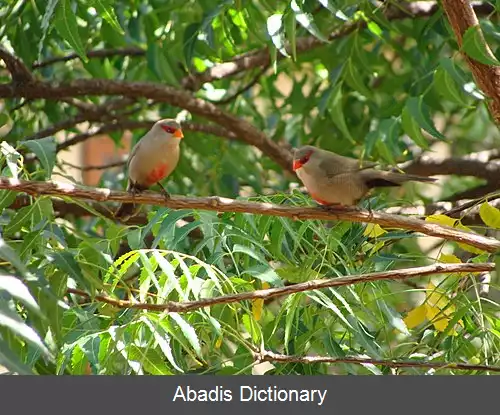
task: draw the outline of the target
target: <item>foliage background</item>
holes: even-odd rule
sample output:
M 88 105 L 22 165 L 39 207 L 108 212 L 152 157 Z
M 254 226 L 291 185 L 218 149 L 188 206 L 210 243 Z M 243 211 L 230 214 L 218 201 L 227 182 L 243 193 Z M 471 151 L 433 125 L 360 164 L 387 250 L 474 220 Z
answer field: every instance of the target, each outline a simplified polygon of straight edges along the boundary
M 499 133 L 486 104 L 495 98 L 477 86 L 463 56 L 470 56 L 485 64 L 496 65 L 485 44 L 498 56 L 498 2 L 483 2 L 474 7 L 482 25 L 467 32 L 462 43 L 465 55 L 459 53 L 456 37 L 441 7 L 434 2 L 308 1 L 177 1 L 11 0 L 0 2 L 0 43 L 11 56 L 19 57 L 26 66 L 13 71 L 7 55 L 1 72 L 2 176 L 43 181 L 66 171 L 58 156 L 78 142 L 105 131 L 120 147 L 124 130 L 132 130 L 135 143 L 156 119 L 181 115 L 186 123 L 181 162 L 167 184 L 172 194 L 203 196 L 215 195 L 300 206 L 312 204 L 290 169 L 290 148 L 309 143 L 347 156 L 369 159 L 424 175 L 440 175 L 439 187 L 410 185 L 400 190 L 378 193 L 369 201 L 372 209 L 433 214 L 500 188 Z M 72 199 L 28 198 L 3 189 L 0 196 L 3 259 L 0 292 L 0 363 L 12 372 L 48 374 L 163 374 L 190 373 L 233 374 L 267 373 L 278 374 L 413 374 L 436 373 L 422 362 L 465 363 L 498 366 L 500 338 L 497 275 L 434 278 L 434 287 L 427 278 L 405 283 L 381 281 L 294 294 L 271 301 L 253 300 L 177 314 L 115 307 L 95 295 L 154 304 L 198 299 L 311 280 L 445 262 L 486 262 L 496 257 L 480 251 L 399 231 L 346 222 L 299 221 L 247 213 L 223 213 L 151 207 L 132 224 L 118 224 L 104 207 Z M 498 237 L 498 203 L 492 202 L 460 213 L 463 222 L 478 232 Z M 379 360 L 382 364 L 259 362 L 258 350 L 273 351 L 288 356 L 354 357 Z M 103 173 L 100 186 L 118 189 L 126 187 L 123 167 Z M 383 361 L 412 360 L 414 367 L 392 368 Z M 464 373 L 448 367 L 438 373 Z M 446 224 L 447 219 L 439 215 L 433 220 Z

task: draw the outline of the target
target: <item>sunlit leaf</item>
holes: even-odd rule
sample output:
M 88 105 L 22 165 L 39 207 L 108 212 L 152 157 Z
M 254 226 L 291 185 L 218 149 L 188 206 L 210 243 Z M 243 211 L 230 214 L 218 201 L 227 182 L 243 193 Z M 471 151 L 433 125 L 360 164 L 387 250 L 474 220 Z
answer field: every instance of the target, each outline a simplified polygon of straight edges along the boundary
M 467 55 L 481 63 L 488 65 L 500 66 L 500 61 L 497 60 L 487 45 L 482 34 L 480 26 L 476 25 L 468 28 L 463 36 L 463 40 L 462 49 Z
M 497 207 L 492 206 L 487 202 L 485 202 L 480 205 L 479 213 L 482 220 L 486 225 L 492 228 L 500 229 L 500 211 Z

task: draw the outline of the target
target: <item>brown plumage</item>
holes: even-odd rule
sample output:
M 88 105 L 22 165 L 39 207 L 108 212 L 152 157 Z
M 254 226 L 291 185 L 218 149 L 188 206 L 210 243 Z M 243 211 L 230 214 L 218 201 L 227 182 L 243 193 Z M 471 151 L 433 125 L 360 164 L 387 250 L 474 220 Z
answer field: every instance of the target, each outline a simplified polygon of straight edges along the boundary
M 304 146 L 295 150 L 294 155 L 293 168 L 313 199 L 322 205 L 340 205 L 351 206 L 355 205 L 373 188 L 399 186 L 406 181 L 434 182 L 435 179 L 426 177 L 379 170 L 374 169 L 377 163 L 365 162 L 361 164 L 358 160 L 340 155 L 312 146 Z
M 133 194 L 143 191 L 158 183 L 167 197 L 170 197 L 160 182 L 171 174 L 177 165 L 180 154 L 180 149 L 179 145 L 183 135 L 181 128 L 178 122 L 172 119 L 164 119 L 155 123 L 153 127 L 141 138 L 131 151 L 128 162 L 128 178 L 129 178 L 127 190 Z M 125 220 L 133 216 L 136 206 L 132 203 L 123 203 L 115 213 L 115 217 Z

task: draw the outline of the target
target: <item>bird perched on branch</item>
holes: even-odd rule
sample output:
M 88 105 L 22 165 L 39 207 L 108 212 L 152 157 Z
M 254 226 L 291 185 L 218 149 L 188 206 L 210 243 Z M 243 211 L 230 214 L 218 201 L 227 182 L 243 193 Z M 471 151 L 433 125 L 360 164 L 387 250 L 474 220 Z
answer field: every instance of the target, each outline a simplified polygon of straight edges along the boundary
M 128 182 L 127 191 L 134 195 L 145 190 L 158 183 L 160 186 L 165 197 L 170 198 L 169 194 L 160 182 L 171 174 L 176 167 L 180 156 L 180 141 L 184 137 L 179 123 L 172 119 L 163 119 L 156 122 L 152 128 L 144 135 L 134 147 L 131 152 L 127 163 L 128 169 Z M 135 205 L 132 203 L 123 203 L 115 213 L 115 217 L 122 220 L 126 220 L 135 214 Z
M 379 170 L 374 169 L 377 163 L 367 162 L 361 164 L 358 160 L 340 155 L 312 146 L 304 146 L 294 150 L 293 169 L 302 182 L 313 199 L 321 205 L 326 206 L 338 205 L 351 206 L 356 205 L 372 188 L 381 187 L 390 187 L 399 186 L 406 181 L 433 182 L 437 179 L 426 177 Z

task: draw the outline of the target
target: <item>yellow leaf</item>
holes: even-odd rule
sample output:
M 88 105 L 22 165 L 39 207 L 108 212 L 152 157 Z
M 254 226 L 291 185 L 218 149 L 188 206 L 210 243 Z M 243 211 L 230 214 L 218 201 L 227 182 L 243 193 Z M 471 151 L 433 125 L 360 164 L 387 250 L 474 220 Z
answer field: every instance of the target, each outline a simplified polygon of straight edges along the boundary
M 492 228 L 500 229 L 500 210 L 495 207 L 491 206 L 488 202 L 484 202 L 480 207 L 479 213 L 482 220 L 486 225 Z
M 220 336 L 217 340 L 215 344 L 215 348 L 218 349 L 221 347 L 222 341 L 222 336 Z
M 257 299 L 252 301 L 252 310 L 253 316 L 256 321 L 259 321 L 262 315 L 262 312 L 264 301 L 263 299 Z
M 408 329 L 414 328 L 422 323 L 426 320 L 426 308 L 425 304 L 423 304 L 410 311 L 404 319 L 404 323 L 405 323 Z
M 429 291 L 425 303 L 427 303 L 429 307 L 437 307 L 442 310 L 446 308 L 450 302 L 444 291 L 437 289 L 435 285 L 430 282 L 427 287 Z M 452 308 L 454 312 L 454 306 L 452 305 L 447 309 Z
M 269 283 L 265 282 L 262 282 L 262 289 L 266 289 L 270 288 L 270 287 Z
M 458 220 L 459 219 L 454 219 L 449 217 L 445 215 L 428 215 L 425 220 L 426 222 L 437 223 L 439 224 L 448 226 L 453 227 Z
M 459 258 L 452 254 L 441 254 L 439 258 L 439 262 L 446 263 L 460 263 L 462 262 Z
M 458 246 L 467 251 L 473 253 L 478 254 L 482 254 L 486 252 L 482 250 L 464 243 L 458 243 Z M 473 233 L 471 229 L 461 224 L 456 225 L 456 229 L 458 229 L 462 230 L 466 232 Z
M 387 233 L 387 231 L 383 229 L 380 225 L 371 223 L 369 223 L 366 227 L 363 234 L 371 238 L 376 238 L 386 233 Z

